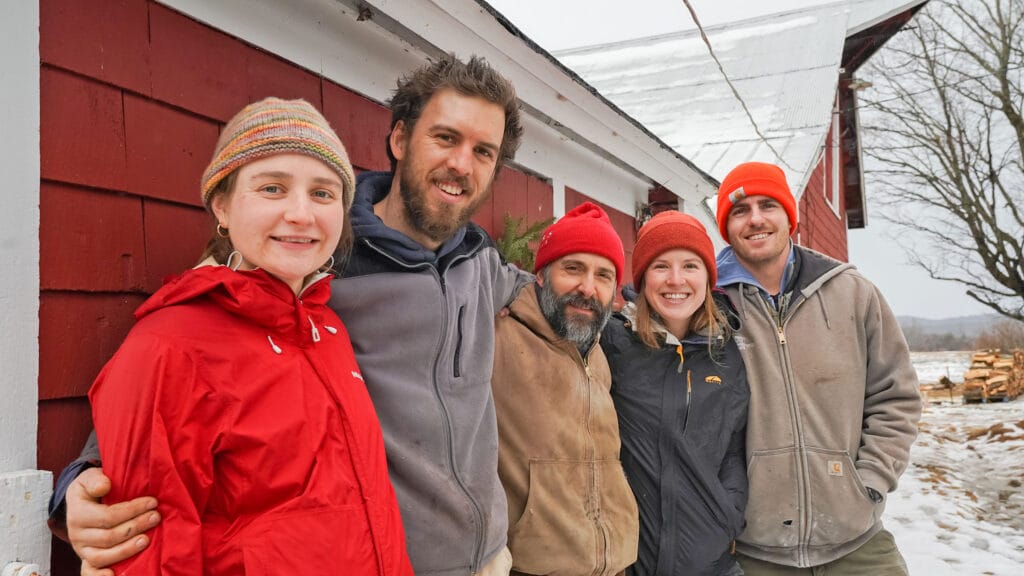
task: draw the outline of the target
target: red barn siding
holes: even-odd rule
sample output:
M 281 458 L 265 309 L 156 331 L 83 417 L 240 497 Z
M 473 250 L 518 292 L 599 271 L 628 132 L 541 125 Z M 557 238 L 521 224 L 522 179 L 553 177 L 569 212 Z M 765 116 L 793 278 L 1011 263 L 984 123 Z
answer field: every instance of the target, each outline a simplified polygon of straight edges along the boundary
M 145 0 L 132 0 L 89 2 L 78 0 L 47 0 L 39 3 L 41 28 L 40 43 L 40 55 L 43 63 L 56 64 L 69 71 L 141 94 L 149 94 L 151 90 L 150 78 L 149 3 Z
M 335 84 L 325 81 L 322 88 L 323 98 L 323 113 L 344 143 L 353 165 L 361 170 L 390 170 L 390 163 L 386 150 L 386 138 L 390 131 L 390 111 L 386 108 Z
M 40 71 L 40 166 L 42 178 L 109 189 L 124 190 L 127 184 L 122 94 L 119 90 L 92 80 L 44 67 Z
M 95 294 L 65 291 L 47 291 L 40 296 L 40 333 L 47 335 L 40 343 L 40 381 L 45 381 L 48 385 L 40 390 L 40 400 L 47 400 L 83 397 L 105 362 L 116 350 L 134 322 L 133 311 L 145 300 L 143 294 Z M 53 457 L 48 449 L 47 454 L 40 453 L 40 459 Z M 72 447 L 75 454 L 82 446 L 78 444 Z
M 199 205 L 198 182 L 223 123 L 246 103 L 270 96 L 306 99 L 322 110 L 344 141 L 354 166 L 362 170 L 388 170 L 389 164 L 384 147 L 391 113 L 384 107 L 312 73 L 148 0 L 102 0 L 86 3 L 69 0 L 51 0 L 40 4 L 40 149 L 41 153 L 40 244 L 40 344 L 38 468 L 57 472 L 78 453 L 91 426 L 86 393 L 91 382 L 131 328 L 134 309 L 168 276 L 194 265 L 210 235 L 211 221 Z M 503 214 L 528 215 L 531 222 L 552 215 L 552 188 L 546 181 L 506 168 L 479 218 L 491 234 L 499 233 Z M 74 556 L 64 543 L 55 542 L 51 562 L 54 576 L 78 574 Z
M 247 75 L 239 72 L 247 69 L 247 57 L 252 48 L 237 40 L 156 3 L 150 3 L 150 37 L 153 95 L 155 99 L 225 122 L 250 101 Z
M 43 182 L 40 191 L 40 286 L 42 290 L 120 291 L 129 292 L 142 290 L 145 278 L 145 249 L 141 198 L 108 193 Z M 41 342 L 46 342 L 44 334 L 40 334 Z
M 198 207 L 202 206 L 198 190 L 199 178 L 208 163 L 219 134 L 219 124 L 141 97 L 128 94 L 124 96 L 124 116 L 126 148 L 127 168 L 127 190 L 141 196 L 168 200 Z
M 493 183 L 491 196 L 480 208 L 473 218 L 474 223 L 480 226 L 493 238 L 498 238 L 504 231 L 504 217 L 506 213 L 515 218 L 525 216 L 527 225 L 543 220 L 550 219 L 553 215 L 553 190 L 551 184 L 534 176 L 519 171 L 510 167 L 505 167 Z
M 827 149 L 821 160 L 814 169 L 803 192 L 799 207 L 800 218 L 799 233 L 801 244 L 845 262 L 848 258 L 848 250 L 844 200 L 845 195 L 843 189 L 832 191 L 833 182 L 832 171 L 831 150 Z M 838 203 L 838 216 L 826 199 L 826 193 Z M 839 186 L 843 186 L 844 179 L 840 173 Z M 841 170 L 842 162 L 835 168 Z

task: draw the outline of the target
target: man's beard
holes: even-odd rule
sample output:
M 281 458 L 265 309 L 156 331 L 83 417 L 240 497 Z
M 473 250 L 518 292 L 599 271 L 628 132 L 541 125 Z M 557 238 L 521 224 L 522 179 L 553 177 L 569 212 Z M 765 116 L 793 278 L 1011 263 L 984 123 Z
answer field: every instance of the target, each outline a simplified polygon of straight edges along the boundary
M 559 297 L 552 288 L 550 281 L 546 281 L 540 288 L 539 295 L 539 302 L 542 313 L 548 321 L 555 333 L 564 339 L 574 343 L 578 348 L 588 348 L 595 340 L 598 334 L 602 331 L 612 312 L 612 302 L 603 307 L 597 298 L 587 298 L 578 293 L 572 293 Z M 566 307 L 570 305 L 583 309 L 588 309 L 595 313 L 591 317 L 575 314 L 566 314 Z
M 488 195 L 486 191 L 461 210 L 446 206 L 439 210 L 431 211 L 426 200 L 427 192 L 422 186 L 428 186 L 432 175 L 428 175 L 426 182 L 413 182 L 414 175 L 410 173 L 409 167 L 412 163 L 411 158 L 407 157 L 408 161 L 400 173 L 400 192 L 408 222 L 411 227 L 436 242 L 443 243 L 453 236 L 457 230 L 466 225 Z M 456 181 L 464 190 L 469 186 L 465 177 L 449 176 L 442 178 Z

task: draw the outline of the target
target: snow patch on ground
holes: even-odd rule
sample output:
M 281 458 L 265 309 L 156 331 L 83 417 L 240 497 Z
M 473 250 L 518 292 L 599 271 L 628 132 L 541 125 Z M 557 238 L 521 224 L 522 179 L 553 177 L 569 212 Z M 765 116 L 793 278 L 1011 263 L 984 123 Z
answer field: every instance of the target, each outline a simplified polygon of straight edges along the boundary
M 886 527 L 894 534 L 912 575 L 943 576 L 985 575 L 1014 576 L 1024 573 L 1024 407 L 1024 397 L 1013 402 L 963 405 L 958 401 L 939 404 L 926 404 L 920 426 L 920 433 L 911 453 L 910 464 L 896 491 L 889 495 L 884 521 Z

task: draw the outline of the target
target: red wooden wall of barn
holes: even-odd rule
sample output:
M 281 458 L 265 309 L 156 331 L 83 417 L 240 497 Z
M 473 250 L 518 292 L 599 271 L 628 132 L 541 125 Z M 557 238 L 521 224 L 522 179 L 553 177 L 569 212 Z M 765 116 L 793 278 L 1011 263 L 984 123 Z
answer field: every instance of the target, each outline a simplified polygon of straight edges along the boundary
M 821 159 L 814 169 L 805 188 L 799 204 L 799 213 L 800 217 L 799 232 L 801 244 L 844 262 L 848 260 L 848 252 L 846 218 L 843 185 L 845 175 L 842 171 L 844 150 L 840 152 L 840 162 L 833 162 L 832 133 L 829 132 Z M 837 179 L 832 176 L 839 170 Z
M 194 264 L 211 232 L 210 223 L 199 202 L 198 180 L 215 144 L 221 125 L 247 103 L 268 96 L 306 99 L 321 109 L 348 147 L 352 162 L 360 170 L 387 169 L 389 165 L 383 145 L 390 117 L 385 108 L 312 73 L 149 0 L 50 0 L 40 3 L 41 103 L 40 344 L 38 468 L 58 472 L 78 453 L 92 425 L 85 393 L 104 363 L 112 355 L 133 323 L 133 310 L 168 276 Z M 475 218 L 490 234 L 501 234 L 503 214 L 526 215 L 530 222 L 552 216 L 552 186 L 542 180 L 507 167 L 494 185 L 493 195 Z M 52 574 L 78 574 L 77 563 L 69 547 L 55 539 Z M 631 242 L 634 236 L 629 215 L 612 213 L 617 229 Z M 566 203 L 568 209 L 582 201 L 583 195 L 572 191 Z

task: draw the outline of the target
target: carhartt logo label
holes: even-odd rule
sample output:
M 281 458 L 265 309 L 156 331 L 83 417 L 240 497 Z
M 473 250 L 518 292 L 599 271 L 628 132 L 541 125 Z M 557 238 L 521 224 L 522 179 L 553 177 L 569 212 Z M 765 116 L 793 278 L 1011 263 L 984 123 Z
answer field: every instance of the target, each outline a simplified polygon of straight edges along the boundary
M 729 199 L 731 203 L 735 203 L 737 201 L 746 197 L 746 193 L 743 187 L 739 187 L 729 194 Z
M 712 375 L 705 378 L 705 381 L 710 384 L 721 385 L 722 381 L 720 377 Z
M 843 463 L 840 461 L 828 461 L 829 475 L 834 476 L 843 476 Z

